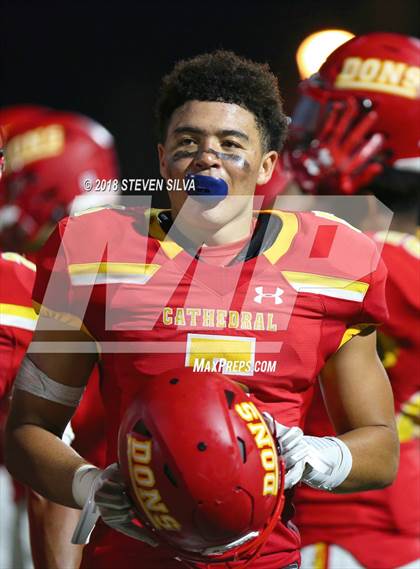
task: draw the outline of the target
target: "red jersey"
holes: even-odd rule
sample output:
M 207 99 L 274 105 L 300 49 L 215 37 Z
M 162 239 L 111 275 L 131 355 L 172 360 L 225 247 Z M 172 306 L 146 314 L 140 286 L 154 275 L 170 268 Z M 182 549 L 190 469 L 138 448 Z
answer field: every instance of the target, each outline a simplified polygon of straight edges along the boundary
M 37 315 L 32 307 L 31 298 L 32 289 L 35 279 L 35 265 L 23 257 L 15 253 L 3 252 L 0 256 L 0 463 L 3 463 L 2 433 L 7 417 L 9 406 L 9 397 L 14 379 L 32 336 L 33 331 L 36 325 Z M 24 486 L 14 481 L 14 498 L 17 503 L 25 494 Z
M 396 417 L 401 446 L 400 464 L 397 479 L 389 488 L 369 492 L 346 494 L 333 494 L 301 486 L 296 492 L 297 523 L 301 532 L 303 546 L 323 542 L 339 545 L 348 550 L 364 567 L 371 569 L 400 567 L 420 557 L 420 522 L 418 513 L 420 509 L 420 458 L 418 417 L 420 408 L 420 380 L 417 372 L 420 356 L 420 329 L 418 324 L 420 313 L 420 242 L 416 237 L 396 232 L 381 232 L 374 235 L 388 270 L 386 294 L 390 317 L 378 334 L 379 350 L 391 382 L 395 400 Z M 309 411 L 305 429 L 306 434 L 321 436 L 327 432 L 334 433 L 327 416 L 318 388 L 313 403 Z
M 81 213 L 61 221 L 42 251 L 33 298 L 49 315 L 82 328 L 96 340 L 100 351 L 103 374 L 102 392 L 107 418 L 108 462 L 117 461 L 117 435 L 120 422 L 140 383 L 168 369 L 186 366 L 205 372 L 224 361 L 222 372 L 247 385 L 260 407 L 268 410 L 280 421 L 288 426 L 302 425 L 317 375 L 330 355 L 361 329 L 360 325 L 382 321 L 387 316 L 384 295 L 385 270 L 373 241 L 338 218 L 319 212 L 307 213 L 261 212 L 251 239 L 227 266 L 216 266 L 200 260 L 200 251 L 172 226 L 169 212 L 120 207 Z M 99 523 L 84 554 L 84 567 L 171 567 L 174 562 L 148 546 L 114 532 Z M 290 520 L 292 512 L 289 504 L 259 559 L 251 564 L 252 568 L 277 569 L 299 559 L 299 535 Z
M 15 253 L 8 253 L 2 252 L 0 256 L 0 402 L 9 392 L 36 325 L 37 316 L 32 306 L 31 297 L 32 290 L 35 279 L 35 265 L 23 257 Z

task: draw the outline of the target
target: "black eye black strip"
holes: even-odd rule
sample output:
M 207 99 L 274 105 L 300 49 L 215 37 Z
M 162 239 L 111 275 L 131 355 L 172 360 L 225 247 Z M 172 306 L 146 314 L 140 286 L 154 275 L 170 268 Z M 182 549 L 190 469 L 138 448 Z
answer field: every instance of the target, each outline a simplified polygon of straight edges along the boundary
M 208 149 L 206 152 L 215 156 L 221 160 L 234 162 L 241 168 L 245 170 L 249 170 L 250 166 L 248 161 L 244 158 L 236 154 L 230 154 L 216 151 L 212 149 Z M 184 150 L 179 150 L 174 153 L 172 157 L 172 161 L 175 162 L 179 160 L 187 158 L 191 158 L 196 159 L 202 152 L 198 150 L 194 152 Z

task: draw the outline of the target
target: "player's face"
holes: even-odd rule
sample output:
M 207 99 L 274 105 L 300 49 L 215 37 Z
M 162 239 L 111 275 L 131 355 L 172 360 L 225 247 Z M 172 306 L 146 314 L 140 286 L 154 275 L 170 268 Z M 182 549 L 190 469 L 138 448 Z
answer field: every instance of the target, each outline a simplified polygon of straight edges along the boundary
M 277 155 L 276 152 L 263 153 L 260 131 L 257 126 L 254 115 L 238 105 L 218 102 L 189 101 L 175 111 L 168 126 L 167 136 L 164 144 L 159 146 L 160 170 L 165 179 L 184 179 L 186 175 L 195 173 L 224 179 L 228 186 L 228 197 L 210 206 L 199 200 L 189 199 L 188 207 L 192 208 L 191 213 L 206 219 L 225 223 L 236 216 L 245 206 L 251 206 L 256 184 L 262 184 L 270 179 Z M 173 211 L 177 214 L 187 199 L 186 191 L 170 191 L 170 198 Z

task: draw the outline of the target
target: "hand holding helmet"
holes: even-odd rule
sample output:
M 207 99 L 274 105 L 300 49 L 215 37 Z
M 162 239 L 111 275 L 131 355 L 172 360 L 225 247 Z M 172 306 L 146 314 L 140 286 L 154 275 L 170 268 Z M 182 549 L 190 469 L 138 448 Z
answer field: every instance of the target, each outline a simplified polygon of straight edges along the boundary
M 99 516 L 110 527 L 128 536 L 154 546 L 158 545 L 142 529 L 135 517 L 133 504 L 128 496 L 126 487 L 117 464 L 113 463 L 104 470 L 97 468 L 92 465 L 84 465 L 76 471 L 73 481 L 73 494 L 76 502 L 83 508 L 79 522 L 73 534 L 72 543 L 79 544 L 85 544 Z
M 341 484 L 350 473 L 352 465 L 352 455 L 346 444 L 336 437 L 322 437 L 306 436 L 299 427 L 287 427 L 278 422 L 269 413 L 264 413 L 265 419 L 277 441 L 281 455 L 285 463 L 286 470 L 285 483 L 285 489 L 291 488 L 299 482 L 303 482 L 315 488 L 331 491 Z

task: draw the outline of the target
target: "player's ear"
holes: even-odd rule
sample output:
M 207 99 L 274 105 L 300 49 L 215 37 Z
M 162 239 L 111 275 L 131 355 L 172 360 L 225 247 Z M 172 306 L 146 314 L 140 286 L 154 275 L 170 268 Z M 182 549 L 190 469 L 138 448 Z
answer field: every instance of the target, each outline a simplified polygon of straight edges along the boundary
M 271 178 L 274 168 L 276 162 L 278 158 L 278 153 L 274 151 L 270 151 L 263 155 L 257 178 L 257 184 L 262 185 L 268 182 Z
M 157 147 L 158 149 L 159 165 L 160 169 L 160 173 L 163 178 L 166 179 L 168 178 L 167 166 L 166 157 L 166 152 L 164 146 L 160 142 Z

